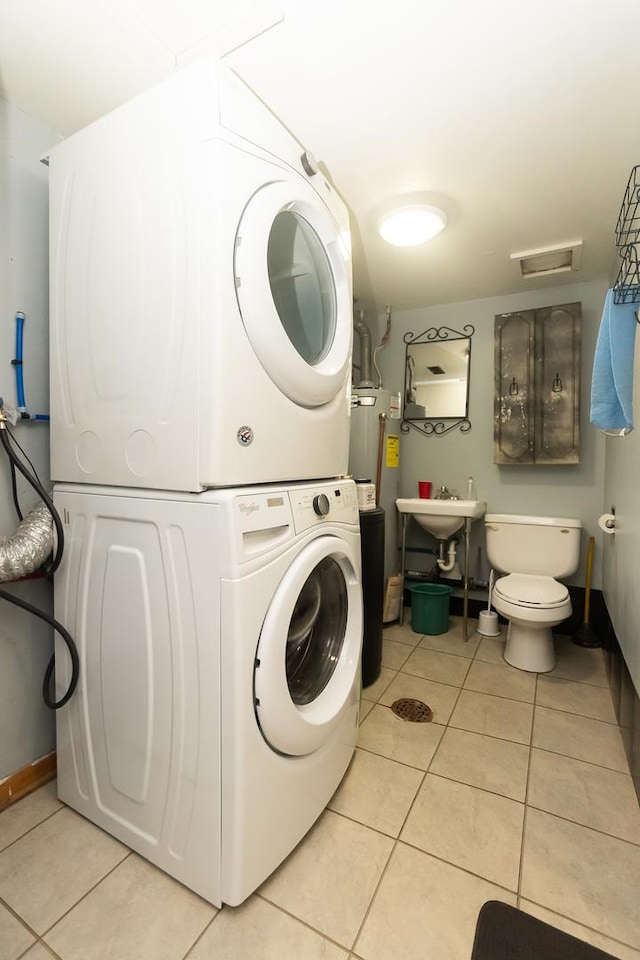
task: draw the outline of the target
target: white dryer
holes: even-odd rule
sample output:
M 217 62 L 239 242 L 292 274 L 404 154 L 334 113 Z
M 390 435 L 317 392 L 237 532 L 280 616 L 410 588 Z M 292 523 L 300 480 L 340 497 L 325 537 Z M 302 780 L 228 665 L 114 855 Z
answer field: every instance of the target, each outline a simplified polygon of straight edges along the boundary
M 59 484 L 53 494 L 67 531 L 68 547 L 55 581 L 55 614 L 75 636 L 80 656 L 80 679 L 74 698 L 57 713 L 58 790 L 62 800 L 212 903 L 239 904 L 277 867 L 315 822 L 338 785 L 352 757 L 356 743 L 360 681 L 359 663 L 363 620 L 357 499 L 352 480 L 207 492 L 196 495 Z M 66 648 L 57 646 L 56 679 L 60 691 L 69 682 Z
M 340 476 L 347 473 L 352 332 L 352 299 L 349 221 L 346 207 L 313 159 L 236 75 L 211 59 L 183 69 L 50 150 L 51 326 L 51 469 L 54 480 L 198 492 L 210 487 Z

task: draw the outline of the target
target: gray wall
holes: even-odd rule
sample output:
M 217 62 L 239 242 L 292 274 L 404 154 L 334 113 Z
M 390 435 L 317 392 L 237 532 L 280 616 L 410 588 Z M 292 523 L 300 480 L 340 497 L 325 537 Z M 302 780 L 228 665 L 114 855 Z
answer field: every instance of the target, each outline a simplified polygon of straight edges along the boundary
M 405 332 L 417 334 L 430 327 L 445 325 L 461 330 L 467 324 L 472 324 L 476 330 L 472 343 L 469 417 L 473 427 L 467 435 L 455 430 L 442 437 L 426 437 L 414 431 L 401 435 L 400 464 L 400 496 L 418 496 L 417 480 L 431 480 L 436 488 L 444 484 L 465 496 L 468 475 L 474 475 L 477 499 L 486 500 L 490 511 L 574 517 L 583 522 L 581 566 L 569 582 L 583 585 L 588 537 L 600 533 L 596 522 L 602 510 L 604 473 L 604 437 L 589 422 L 591 371 L 596 339 L 607 285 L 604 281 L 571 284 L 508 296 L 449 304 L 425 309 L 394 313 L 390 345 L 379 356 L 385 387 L 394 390 L 404 387 Z M 577 466 L 498 466 L 493 463 L 494 316 L 500 313 L 578 301 L 583 309 L 582 332 L 581 459 Z M 470 573 L 474 576 L 479 569 L 478 547 L 482 551 L 480 565 L 486 577 L 487 572 L 482 524 L 474 524 Z M 593 586 L 600 589 L 602 565 L 601 537 L 597 535 Z M 434 541 L 413 526 L 411 535 L 414 545 L 434 546 Z M 378 334 L 385 328 L 383 316 L 377 318 Z
M 48 305 L 47 174 L 38 157 L 60 138 L 0 99 L 0 331 L 0 394 L 8 405 L 16 407 L 15 377 L 11 361 L 15 355 L 15 311 L 22 310 L 26 315 L 24 342 L 24 376 L 27 405 L 32 413 L 48 413 Z M 0 599 L 0 779 L 55 749 L 54 715 L 44 705 L 41 694 L 42 680 L 53 645 L 53 631 L 48 625 Z M 49 489 L 48 425 L 40 423 L 24 423 L 17 426 L 14 433 L 36 467 L 45 486 Z M 17 525 L 5 452 L 0 453 L 0 536 L 12 535 Z M 2 586 L 44 610 L 52 613 L 52 590 L 46 581 L 27 581 L 11 587 Z M 38 497 L 22 478 L 18 487 L 24 513 L 34 506 Z

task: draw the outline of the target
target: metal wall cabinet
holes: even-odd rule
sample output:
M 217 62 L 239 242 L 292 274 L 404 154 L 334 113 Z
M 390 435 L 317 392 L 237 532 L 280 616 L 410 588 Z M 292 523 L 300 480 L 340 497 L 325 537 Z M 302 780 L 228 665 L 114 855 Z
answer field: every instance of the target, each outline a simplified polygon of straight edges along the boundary
M 494 462 L 498 464 L 575 464 L 579 462 L 580 350 L 581 303 L 572 303 L 498 315 L 495 320 Z

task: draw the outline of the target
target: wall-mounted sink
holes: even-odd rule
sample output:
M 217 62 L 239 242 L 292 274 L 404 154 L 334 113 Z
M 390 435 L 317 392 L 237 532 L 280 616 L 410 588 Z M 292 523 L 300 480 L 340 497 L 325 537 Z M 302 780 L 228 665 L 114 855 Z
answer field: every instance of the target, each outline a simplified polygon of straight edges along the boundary
M 486 502 L 474 500 L 451 500 L 410 498 L 396 499 L 396 505 L 399 512 L 405 514 L 410 514 L 421 527 L 437 539 L 447 540 L 463 526 L 466 518 L 474 520 L 483 517 L 486 511 Z

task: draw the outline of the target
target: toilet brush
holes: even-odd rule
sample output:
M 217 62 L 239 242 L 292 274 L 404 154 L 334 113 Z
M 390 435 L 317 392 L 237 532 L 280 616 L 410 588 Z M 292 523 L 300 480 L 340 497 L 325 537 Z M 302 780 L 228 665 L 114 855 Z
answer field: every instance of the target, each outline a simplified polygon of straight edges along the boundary
M 488 603 L 487 611 L 481 611 L 479 615 L 478 633 L 484 636 L 493 637 L 499 636 L 500 632 L 498 621 L 498 617 L 496 612 L 491 611 L 491 601 L 493 588 L 494 572 L 492 569 L 489 576 Z
M 601 647 L 601 643 L 597 635 L 589 621 L 590 609 L 590 600 L 591 582 L 595 541 L 595 537 L 590 537 L 588 547 L 587 555 L 583 623 L 573 636 L 572 639 L 575 644 L 585 647 Z

